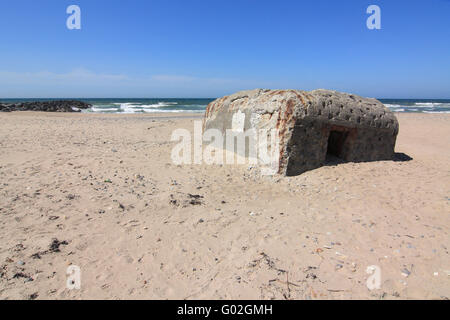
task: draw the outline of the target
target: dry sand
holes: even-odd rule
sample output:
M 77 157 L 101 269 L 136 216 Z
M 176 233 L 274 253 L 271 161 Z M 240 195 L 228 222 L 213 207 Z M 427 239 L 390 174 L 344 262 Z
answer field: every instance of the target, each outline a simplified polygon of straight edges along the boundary
M 162 116 L 23 113 L 0 113 L 0 299 L 344 299 L 445 299 L 450 297 L 450 114 L 398 114 L 400 129 L 396 151 L 410 156 L 414 160 L 343 164 L 323 167 L 296 177 L 261 177 L 247 166 L 173 165 L 170 158 L 171 150 L 176 143 L 169 141 L 174 128 L 193 129 L 193 119 Z M 81 290 L 66 289 L 66 269 L 72 264 L 81 267 Z M 372 265 L 379 266 L 381 273 L 381 288 L 370 291 L 366 285 L 369 275 L 365 270 Z M 54 238 L 61 242 L 48 249 Z M 197 199 L 188 194 L 202 196 Z

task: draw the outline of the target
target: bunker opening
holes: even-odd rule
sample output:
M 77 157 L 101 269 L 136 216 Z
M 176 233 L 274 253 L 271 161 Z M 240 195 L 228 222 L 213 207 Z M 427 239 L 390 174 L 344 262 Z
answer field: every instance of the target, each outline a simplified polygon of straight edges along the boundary
M 345 161 L 345 157 L 343 153 L 345 144 L 347 140 L 348 136 L 348 131 L 330 131 L 329 137 L 328 138 L 327 153 L 327 157 L 333 156 L 339 158 Z

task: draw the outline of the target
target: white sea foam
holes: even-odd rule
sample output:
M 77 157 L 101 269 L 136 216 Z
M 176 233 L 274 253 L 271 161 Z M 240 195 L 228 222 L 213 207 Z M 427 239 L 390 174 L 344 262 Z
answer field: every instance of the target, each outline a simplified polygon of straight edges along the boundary
M 93 107 L 92 106 L 91 111 L 96 112 L 105 112 L 118 111 L 118 109 L 116 108 L 103 108 Z
M 384 105 L 394 112 L 415 112 L 438 113 L 448 113 L 448 110 L 442 110 L 442 108 L 450 108 L 450 103 L 436 103 L 432 102 L 422 103 L 418 102 L 411 105 L 388 104 Z
M 200 113 L 205 110 L 183 109 L 183 105 L 178 109 L 173 110 L 169 109 L 165 109 L 165 107 L 174 106 L 178 104 L 177 102 L 160 102 L 156 104 L 147 104 L 149 105 L 129 102 L 124 103 L 112 103 L 108 105 L 95 105 L 88 110 L 88 112 L 101 113 L 118 113 L 125 114 L 148 113 L 181 113 L 185 112 L 192 113 Z M 196 105 L 192 105 L 193 108 L 198 107 Z M 110 106 L 118 106 L 117 108 Z M 204 105 L 198 105 L 199 107 Z M 186 108 L 190 108 L 187 105 Z
M 432 114 L 445 113 L 445 114 L 450 113 L 450 111 L 423 111 L 423 113 L 428 113 Z
M 386 104 L 385 105 L 386 107 L 391 108 L 402 108 L 405 106 L 400 105 Z
M 127 108 L 133 108 L 138 107 L 140 106 L 135 103 L 121 103 L 120 106 L 120 108 L 124 109 Z
M 141 109 L 156 108 L 154 109 L 168 107 L 177 105 L 179 103 L 175 102 L 159 102 L 155 104 L 149 104 L 133 103 L 130 102 L 126 103 L 121 103 L 119 104 L 115 103 L 115 105 L 120 105 L 121 110 L 130 111 L 131 113 L 131 109 Z
M 427 108 L 440 107 L 444 104 L 436 103 L 415 103 L 414 107 L 419 108 Z
M 186 110 L 188 109 L 180 110 L 170 110 L 152 109 L 144 109 L 142 110 L 146 113 L 200 113 L 205 112 L 202 110 Z
M 141 107 L 135 103 L 123 103 L 121 104 L 120 105 L 121 113 L 135 113 L 137 112 L 137 108 Z
M 405 111 L 405 106 L 399 105 L 386 104 L 384 105 L 393 111 L 396 112 L 405 112 L 406 110 Z
M 173 104 L 163 103 L 159 103 L 155 104 L 147 105 L 142 105 L 138 107 L 147 108 L 161 108 L 166 107 L 173 106 Z
M 431 107 L 436 106 L 440 106 L 444 103 L 428 103 L 422 102 L 418 102 L 414 104 L 417 106 L 424 106 Z

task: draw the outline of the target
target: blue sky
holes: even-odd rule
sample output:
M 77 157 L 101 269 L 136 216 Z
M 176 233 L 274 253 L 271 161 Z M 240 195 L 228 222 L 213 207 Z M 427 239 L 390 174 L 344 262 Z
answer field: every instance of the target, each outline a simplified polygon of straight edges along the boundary
M 256 88 L 290 88 L 308 90 L 319 88 L 333 89 L 377 98 L 450 98 L 450 0 L 386 0 L 355 1 L 317 0 L 313 1 L 217 0 L 38 0 L 5 0 L 0 2 L 0 98 L 21 97 L 217 97 L 240 90 Z M 381 30 L 370 30 L 366 28 L 367 8 L 371 3 L 381 7 Z M 81 30 L 68 30 L 66 8 L 73 3 L 81 7 Z

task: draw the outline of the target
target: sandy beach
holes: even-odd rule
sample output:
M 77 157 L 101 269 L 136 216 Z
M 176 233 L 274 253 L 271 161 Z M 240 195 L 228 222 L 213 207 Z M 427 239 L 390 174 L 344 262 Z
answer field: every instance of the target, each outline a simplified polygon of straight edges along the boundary
M 293 177 L 263 177 L 247 165 L 174 165 L 171 159 L 171 151 L 176 143 L 171 141 L 171 133 L 178 128 L 193 130 L 193 120 L 201 120 L 201 114 L 104 115 L 14 112 L 0 114 L 0 299 L 450 299 L 450 114 L 396 113 L 400 126 L 396 149 L 398 160 L 330 165 Z M 73 264 L 81 269 L 81 289 L 67 289 L 67 268 Z M 379 289 L 369 290 L 366 281 L 372 275 L 366 272 L 369 266 L 379 267 L 381 283 Z

